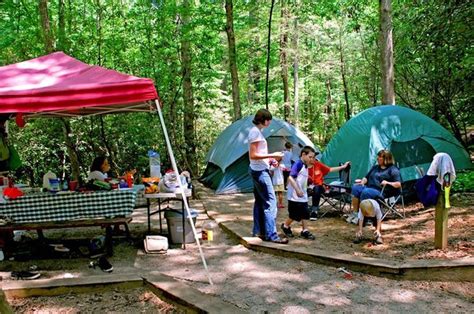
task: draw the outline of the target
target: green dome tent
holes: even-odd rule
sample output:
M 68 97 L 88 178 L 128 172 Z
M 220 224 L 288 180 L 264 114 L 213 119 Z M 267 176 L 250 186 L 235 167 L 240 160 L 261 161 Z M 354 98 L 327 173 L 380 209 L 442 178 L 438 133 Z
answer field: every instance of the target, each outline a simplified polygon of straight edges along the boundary
M 444 152 L 450 155 L 457 170 L 473 168 L 468 154 L 461 144 L 456 140 L 452 134 L 436 122 L 423 114 L 402 106 L 386 105 L 371 108 L 363 111 L 346 122 L 331 140 L 321 157 L 322 162 L 332 166 L 347 160 L 351 160 L 351 179 L 363 178 L 372 166 L 376 164 L 376 153 L 382 149 L 389 149 L 393 154 L 396 162 L 400 168 L 403 182 L 415 180 L 421 177 L 417 168 L 422 169 L 426 172 L 435 154 L 439 152 Z
M 244 192 L 253 192 L 253 184 L 248 172 L 249 161 L 248 154 L 248 134 L 253 125 L 252 121 L 255 116 L 248 116 L 235 122 L 226 128 L 218 137 L 206 156 L 207 167 L 204 173 L 199 180 L 205 185 L 216 190 L 216 194 L 224 194 Z M 279 119 L 273 118 L 269 127 L 263 130 L 263 134 L 267 140 L 269 152 L 280 151 L 284 150 L 284 144 L 288 141 L 293 144 L 293 159 L 297 160 L 302 147 L 308 145 L 314 147 L 313 142 L 300 131 L 289 123 Z

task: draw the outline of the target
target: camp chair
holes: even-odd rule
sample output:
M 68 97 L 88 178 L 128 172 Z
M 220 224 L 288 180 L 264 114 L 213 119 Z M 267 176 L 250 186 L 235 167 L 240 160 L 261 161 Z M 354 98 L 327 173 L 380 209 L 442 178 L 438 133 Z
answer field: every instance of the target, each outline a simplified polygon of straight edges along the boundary
M 377 199 L 377 200 L 381 207 L 383 213 L 382 220 L 389 214 L 394 214 L 398 216 L 403 219 L 405 218 L 405 209 L 404 204 L 403 191 L 402 186 L 399 188 L 388 187 L 387 190 L 385 185 L 382 189 L 381 194 L 384 196 Z M 401 205 L 401 211 L 396 207 L 399 202 Z
M 351 190 L 350 179 L 350 165 L 347 167 L 339 171 L 339 180 L 329 183 L 324 183 L 323 186 L 325 190 L 321 195 L 319 218 L 324 217 L 331 209 L 331 208 L 342 212 L 344 207 L 347 202 L 351 208 L 351 198 L 350 194 Z M 323 210 L 324 203 L 330 205 L 329 209 Z M 340 162 L 339 165 L 343 165 Z

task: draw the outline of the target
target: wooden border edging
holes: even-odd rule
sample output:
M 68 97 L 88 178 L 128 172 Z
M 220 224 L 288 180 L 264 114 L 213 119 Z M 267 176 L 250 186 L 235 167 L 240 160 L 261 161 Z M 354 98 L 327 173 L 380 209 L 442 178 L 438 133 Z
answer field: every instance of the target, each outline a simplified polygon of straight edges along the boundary
M 351 270 L 394 279 L 413 280 L 444 281 L 463 281 L 474 282 L 474 258 L 451 260 L 420 260 L 404 262 L 395 262 L 382 259 L 367 257 L 359 257 L 348 254 L 319 250 L 310 250 L 303 248 L 293 247 L 289 245 L 276 244 L 269 242 L 265 242 L 258 238 L 254 237 L 245 237 L 249 230 L 243 230 L 242 225 L 227 221 L 225 222 L 219 222 L 220 227 L 227 233 L 232 236 L 237 238 L 241 244 L 250 249 L 279 256 L 290 257 L 334 267 L 339 267 L 344 266 Z
M 205 294 L 196 289 L 190 287 L 168 276 L 158 273 L 152 272 L 143 277 L 146 286 L 156 294 L 162 296 L 199 313 L 246 313 L 234 305 L 223 301 L 214 296 Z
M 137 274 L 135 273 L 123 274 L 103 275 L 75 278 L 43 279 L 5 282 L 1 283 L 0 298 L 0 313 L 13 313 L 9 304 L 6 298 L 23 298 L 37 296 L 54 296 L 66 294 L 71 292 L 78 293 L 100 292 L 112 288 L 130 289 L 144 286 L 157 296 L 163 297 L 165 301 L 173 304 L 183 309 L 187 312 L 206 313 L 245 313 L 240 309 L 232 304 L 222 301 L 217 297 L 208 295 L 173 278 L 157 272 Z

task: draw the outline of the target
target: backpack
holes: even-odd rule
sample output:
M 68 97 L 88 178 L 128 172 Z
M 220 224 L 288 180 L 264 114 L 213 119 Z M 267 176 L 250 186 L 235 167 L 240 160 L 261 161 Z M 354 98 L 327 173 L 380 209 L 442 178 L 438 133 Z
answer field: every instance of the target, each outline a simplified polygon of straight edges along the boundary
M 423 203 L 424 207 L 428 207 L 431 206 L 436 205 L 440 191 L 440 186 L 436 180 L 436 176 L 431 176 L 425 175 L 417 181 L 415 185 L 415 188 L 417 192 L 418 199 Z

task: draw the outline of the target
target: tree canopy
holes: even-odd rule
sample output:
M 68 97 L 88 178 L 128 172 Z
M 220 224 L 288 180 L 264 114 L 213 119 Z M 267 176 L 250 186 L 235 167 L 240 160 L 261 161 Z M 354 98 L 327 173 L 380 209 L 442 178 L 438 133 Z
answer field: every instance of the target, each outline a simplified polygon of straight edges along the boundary
M 160 0 L 41 0 L 35 1 L 3 0 L 0 4 L 0 66 L 26 60 L 54 51 L 62 51 L 86 63 L 95 64 L 133 75 L 152 78 L 163 102 L 166 122 L 180 168 L 191 170 L 195 176 L 202 172 L 205 154 L 219 133 L 237 117 L 252 114 L 258 109 L 265 107 L 266 71 L 268 56 L 268 107 L 274 115 L 296 124 L 319 146 L 324 147 L 334 134 L 349 117 L 382 102 L 379 35 L 379 8 L 377 2 L 362 0 L 307 1 L 303 0 L 164 1 Z M 467 148 L 469 144 L 468 132 L 473 124 L 473 34 L 470 30 L 474 14 L 470 2 L 453 0 L 413 1 L 401 0 L 392 3 L 393 46 L 396 102 L 428 115 L 449 129 Z M 147 150 L 153 148 L 166 157 L 166 150 L 157 117 L 149 114 L 119 114 L 66 120 L 38 119 L 29 121 L 25 128 L 19 129 L 11 122 L 10 136 L 26 166 L 22 175 L 37 183 L 45 172 L 50 169 L 58 173 L 71 173 L 71 149 L 75 152 L 84 176 L 93 157 L 98 154 L 108 154 L 117 173 L 136 167 L 142 174 L 147 172 Z M 272 1 L 274 5 L 271 24 L 269 24 Z

